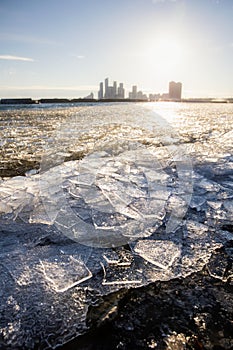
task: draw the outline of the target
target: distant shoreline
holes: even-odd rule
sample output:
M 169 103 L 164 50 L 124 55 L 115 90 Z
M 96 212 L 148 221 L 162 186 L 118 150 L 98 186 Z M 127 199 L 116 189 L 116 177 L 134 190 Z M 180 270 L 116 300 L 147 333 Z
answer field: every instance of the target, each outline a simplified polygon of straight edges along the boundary
M 47 98 L 35 100 L 31 98 L 5 98 L 0 100 L 0 105 L 10 105 L 14 104 L 18 105 L 47 104 L 53 104 L 57 103 L 61 104 L 84 103 L 105 103 L 114 102 L 118 103 L 127 102 L 170 102 L 193 103 L 233 103 L 233 98 L 226 98 L 222 99 L 212 98 L 191 98 L 178 100 L 166 99 L 162 100 L 128 99 L 129 98 L 121 99 L 99 99 L 101 100 L 96 99 L 78 98 L 73 99 L 61 98 Z

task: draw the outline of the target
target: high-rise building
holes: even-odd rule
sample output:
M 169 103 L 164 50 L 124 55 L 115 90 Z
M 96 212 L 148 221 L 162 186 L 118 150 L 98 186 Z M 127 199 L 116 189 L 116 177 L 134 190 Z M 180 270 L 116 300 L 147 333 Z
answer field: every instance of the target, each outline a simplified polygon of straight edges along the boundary
M 132 88 L 132 97 L 133 99 L 137 99 L 138 98 L 137 93 L 137 87 L 135 84 Z
M 113 98 L 117 98 L 117 83 L 115 80 L 113 83 Z
M 103 99 L 104 96 L 103 91 L 103 82 L 100 82 L 100 86 L 98 94 L 98 99 Z
M 129 99 L 137 99 L 138 98 L 137 95 L 137 86 L 135 85 L 133 86 L 132 87 L 132 92 L 129 92 Z
M 158 101 L 161 97 L 162 96 L 158 93 L 156 94 L 149 94 L 149 100 L 152 101 Z
M 177 101 L 180 101 L 181 99 L 182 88 L 182 84 L 179 82 L 175 83 L 177 82 L 172 81 L 170 82 L 169 83 L 169 99 Z
M 120 99 L 124 99 L 125 97 L 125 89 L 123 87 L 123 83 L 120 83 L 118 89 L 117 93 L 117 97 Z
M 105 80 L 105 91 L 104 98 L 109 98 L 109 88 L 108 81 L 109 81 L 107 77 Z
M 144 95 L 142 91 L 137 91 L 137 86 L 135 85 L 133 86 L 132 87 L 132 92 L 129 92 L 129 99 L 132 99 L 137 100 L 135 99 L 142 100 L 147 100 L 147 96 L 145 93 Z
M 114 86 L 108 86 L 108 98 L 110 99 L 114 99 L 115 97 L 115 91 Z
M 117 82 L 115 81 L 113 82 L 113 86 L 109 86 L 109 80 L 107 77 L 104 82 L 104 84 L 105 90 L 103 87 L 103 82 L 101 82 L 99 86 L 98 97 L 100 99 L 124 99 L 125 97 L 125 91 L 122 83 L 119 84 L 119 87 L 117 87 Z

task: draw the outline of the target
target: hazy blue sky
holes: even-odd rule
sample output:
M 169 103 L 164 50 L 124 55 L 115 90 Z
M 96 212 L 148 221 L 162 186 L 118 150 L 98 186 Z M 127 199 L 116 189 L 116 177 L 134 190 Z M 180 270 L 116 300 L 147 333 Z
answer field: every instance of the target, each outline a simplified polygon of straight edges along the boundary
M 63 0 L 0 0 L 0 97 L 39 97 L 54 96 L 75 97 L 84 96 L 92 91 L 96 94 L 99 82 L 108 76 L 111 81 L 123 82 L 128 90 L 134 83 L 145 92 L 167 92 L 169 80 L 181 81 L 183 85 L 183 96 L 233 96 L 233 0 Z

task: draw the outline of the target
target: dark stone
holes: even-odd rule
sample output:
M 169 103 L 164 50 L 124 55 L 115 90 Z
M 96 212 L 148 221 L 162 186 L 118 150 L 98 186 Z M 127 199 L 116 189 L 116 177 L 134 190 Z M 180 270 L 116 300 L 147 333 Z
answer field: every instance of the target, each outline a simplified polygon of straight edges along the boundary
M 209 276 L 206 269 L 185 279 L 178 279 L 160 283 L 153 283 L 144 287 L 122 292 L 123 297 L 119 300 L 119 292 L 111 295 L 112 305 L 118 300 L 118 308 L 113 317 L 106 320 L 101 326 L 97 327 L 98 323 L 93 315 L 100 314 L 106 304 L 107 296 L 105 301 L 97 307 L 90 307 L 87 318 L 92 325 L 92 331 L 60 348 L 60 350 L 76 349 L 83 350 L 108 350 L 119 349 L 130 350 L 136 349 L 140 350 L 153 348 L 162 350 L 169 349 L 173 350 L 188 349 L 199 350 L 210 349 L 217 350 L 233 348 L 233 326 L 232 322 L 233 312 L 233 302 L 232 285 Z

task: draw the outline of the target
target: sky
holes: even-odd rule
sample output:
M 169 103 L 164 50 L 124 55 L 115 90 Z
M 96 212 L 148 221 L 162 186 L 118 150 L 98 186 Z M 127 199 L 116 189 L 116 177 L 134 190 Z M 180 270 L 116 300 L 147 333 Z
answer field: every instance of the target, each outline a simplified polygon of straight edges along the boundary
M 167 93 L 170 80 L 183 82 L 183 97 L 233 97 L 233 0 L 39 0 L 0 0 L 0 98 L 15 97 L 30 97 L 34 98 L 53 97 L 65 97 L 69 98 L 84 97 L 92 91 L 97 98 L 99 82 L 108 77 L 111 85 L 114 80 L 124 83 L 127 93 L 134 84 L 145 93 Z

